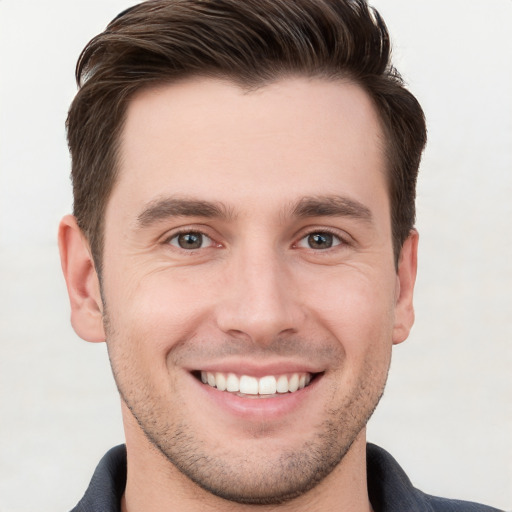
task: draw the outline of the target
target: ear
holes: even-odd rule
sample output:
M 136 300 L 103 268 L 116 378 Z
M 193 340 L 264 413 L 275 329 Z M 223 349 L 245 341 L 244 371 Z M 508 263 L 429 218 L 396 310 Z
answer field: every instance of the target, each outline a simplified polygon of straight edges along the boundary
M 92 342 L 100 342 L 105 341 L 105 334 L 103 326 L 103 307 L 98 276 L 96 272 L 89 245 L 86 239 L 73 216 L 67 214 L 60 223 L 58 236 L 61 264 L 67 287 L 71 308 L 71 322 L 74 330 L 82 339 Z
M 414 322 L 413 294 L 417 271 L 417 254 L 419 235 L 417 231 L 413 228 L 404 243 L 401 250 L 399 264 L 397 274 L 397 288 L 395 308 L 395 322 L 393 332 L 393 344 L 398 344 L 406 340 Z

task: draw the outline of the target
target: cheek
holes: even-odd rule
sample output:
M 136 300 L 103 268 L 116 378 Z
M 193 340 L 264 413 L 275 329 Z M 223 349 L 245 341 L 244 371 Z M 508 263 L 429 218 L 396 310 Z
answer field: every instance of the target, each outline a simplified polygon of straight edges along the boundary
M 369 351 L 388 350 L 391 346 L 394 318 L 394 279 L 371 274 L 365 274 L 355 269 L 342 269 L 337 272 L 332 272 L 329 278 L 321 281 L 323 285 L 314 287 L 305 285 L 307 289 L 316 291 L 303 295 L 304 300 L 308 302 L 308 308 L 315 316 L 317 322 L 327 328 L 343 346 L 345 352 L 359 358 Z
M 208 315 L 208 305 L 211 301 L 211 294 L 201 285 L 201 280 L 191 280 L 177 272 L 163 271 L 155 271 L 139 279 L 120 279 L 116 282 L 112 281 L 109 288 L 113 293 L 105 294 L 109 316 L 120 337 L 129 339 L 137 351 L 147 351 L 154 355 L 165 356 L 172 347 L 191 338 Z

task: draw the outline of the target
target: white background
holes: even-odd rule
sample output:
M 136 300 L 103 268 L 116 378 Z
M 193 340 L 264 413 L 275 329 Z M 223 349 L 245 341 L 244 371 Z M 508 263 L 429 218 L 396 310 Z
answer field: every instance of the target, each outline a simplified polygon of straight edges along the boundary
M 420 265 L 416 299 L 417 321 L 409 341 L 395 348 L 389 384 L 384 399 L 369 426 L 369 439 L 384 446 L 398 459 L 416 486 L 429 493 L 480 501 L 505 509 L 512 509 L 512 128 L 512 0 L 381 0 L 374 2 L 388 23 L 394 42 L 395 63 L 426 110 L 430 137 L 418 185 L 418 226 L 421 234 Z M 69 308 L 57 256 L 56 231 L 59 218 L 71 209 L 69 165 L 64 128 L 66 111 L 75 91 L 73 70 L 81 48 L 115 15 L 132 3 L 120 0 L 0 0 L 0 512 L 46 512 L 70 509 L 83 494 L 99 457 L 110 447 L 123 441 L 118 401 L 104 346 L 81 342 L 69 327 Z

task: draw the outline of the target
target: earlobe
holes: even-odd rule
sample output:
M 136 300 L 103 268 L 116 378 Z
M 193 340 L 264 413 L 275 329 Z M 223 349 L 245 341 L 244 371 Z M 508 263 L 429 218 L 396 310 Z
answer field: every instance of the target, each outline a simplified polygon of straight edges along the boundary
M 414 317 L 413 296 L 417 270 L 417 254 L 419 235 L 417 231 L 413 229 L 404 243 L 401 251 L 397 276 L 397 295 L 395 307 L 395 321 L 393 333 L 393 344 L 398 344 L 406 340 L 414 322 Z
M 77 223 L 75 217 L 68 215 L 61 220 L 58 237 L 61 264 L 67 287 L 71 308 L 71 322 L 75 331 L 82 339 L 92 342 L 100 342 L 105 341 L 105 334 L 103 326 L 103 306 L 101 298 L 99 281 L 89 247 L 89 245 Z

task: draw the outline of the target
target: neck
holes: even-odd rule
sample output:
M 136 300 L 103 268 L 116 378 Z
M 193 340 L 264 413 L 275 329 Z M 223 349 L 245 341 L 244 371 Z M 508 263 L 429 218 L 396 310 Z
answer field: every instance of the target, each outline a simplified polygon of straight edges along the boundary
M 333 512 L 341 510 L 349 510 L 353 512 L 372 512 L 367 491 L 366 466 L 366 433 L 363 429 L 343 459 L 333 471 L 314 488 L 295 499 L 278 505 L 243 505 L 220 498 L 204 490 L 176 469 L 146 438 L 133 418 L 129 419 L 125 416 L 125 424 L 128 468 L 126 489 L 122 501 L 121 512 L 169 512 L 186 510 L 188 512 L 248 512 L 256 510 L 260 512 L 280 511 L 309 512 Z

